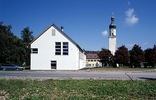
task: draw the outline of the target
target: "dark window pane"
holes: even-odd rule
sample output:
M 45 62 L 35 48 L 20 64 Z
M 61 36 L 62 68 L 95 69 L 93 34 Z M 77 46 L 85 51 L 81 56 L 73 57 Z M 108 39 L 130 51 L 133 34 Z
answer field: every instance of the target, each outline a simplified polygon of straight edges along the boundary
M 55 55 L 61 55 L 61 52 L 55 52 Z
M 68 48 L 68 46 L 63 46 L 63 48 Z
M 68 42 L 63 42 L 63 45 L 68 45 Z
M 63 49 L 63 52 L 68 52 L 68 49 Z
M 63 52 L 63 55 L 68 55 L 68 52 Z
M 56 45 L 61 45 L 61 42 L 56 42 Z
M 56 49 L 56 52 L 61 52 L 61 49 Z

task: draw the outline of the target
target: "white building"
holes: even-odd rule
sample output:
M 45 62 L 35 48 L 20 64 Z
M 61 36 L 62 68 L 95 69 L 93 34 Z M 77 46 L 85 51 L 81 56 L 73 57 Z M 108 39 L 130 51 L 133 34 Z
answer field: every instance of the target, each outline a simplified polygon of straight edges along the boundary
M 109 26 L 109 38 L 108 36 L 109 40 L 109 50 L 111 51 L 112 55 L 115 55 L 116 49 L 116 37 L 117 39 L 116 32 L 116 26 L 114 22 L 114 16 L 112 16 L 111 19 L 111 24 Z
M 79 45 L 63 32 L 63 28 L 62 26 L 60 30 L 55 24 L 53 24 L 50 26 L 42 33 L 35 39 L 30 43 L 31 49 L 31 55 L 30 66 L 31 70 L 77 70 L 82 68 L 85 67 L 86 63 L 86 56 L 83 49 Z

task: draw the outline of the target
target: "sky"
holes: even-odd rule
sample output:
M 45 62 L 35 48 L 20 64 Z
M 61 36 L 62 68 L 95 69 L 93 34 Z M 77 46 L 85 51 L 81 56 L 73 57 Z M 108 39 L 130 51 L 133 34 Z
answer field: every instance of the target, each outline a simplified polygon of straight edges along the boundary
M 60 28 L 63 26 L 64 28 L 64 32 L 78 44 L 86 50 L 94 51 L 101 50 L 101 48 L 109 49 L 109 41 L 108 37 L 109 33 L 109 26 L 111 23 L 112 11 L 114 14 L 116 27 L 117 43 L 117 48 L 123 45 L 125 45 L 130 51 L 135 44 L 139 45 L 144 50 L 148 48 L 153 48 L 156 43 L 156 0 L 0 0 L 0 21 L 3 21 L 3 25 L 12 25 L 12 31 L 17 37 L 21 38 L 21 31 L 28 26 L 33 33 L 33 35 L 35 38 L 41 34 L 45 30 L 53 23 Z

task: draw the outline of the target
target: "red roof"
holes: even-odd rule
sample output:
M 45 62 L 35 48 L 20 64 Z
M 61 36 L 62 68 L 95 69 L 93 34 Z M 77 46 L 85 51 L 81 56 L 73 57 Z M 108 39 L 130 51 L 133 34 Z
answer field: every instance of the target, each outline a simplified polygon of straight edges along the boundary
M 86 59 L 99 59 L 99 56 L 96 54 L 86 54 Z

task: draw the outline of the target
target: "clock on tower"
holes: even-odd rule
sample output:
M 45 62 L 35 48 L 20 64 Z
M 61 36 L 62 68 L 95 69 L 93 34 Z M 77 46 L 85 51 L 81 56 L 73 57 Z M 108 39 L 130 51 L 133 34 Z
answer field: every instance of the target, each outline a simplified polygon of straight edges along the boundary
M 113 13 L 111 19 L 111 24 L 109 26 L 109 38 L 108 36 L 109 40 L 109 50 L 111 51 L 112 55 L 114 55 L 116 50 L 116 37 L 117 39 L 116 32 L 116 24 L 114 22 L 114 18 Z

